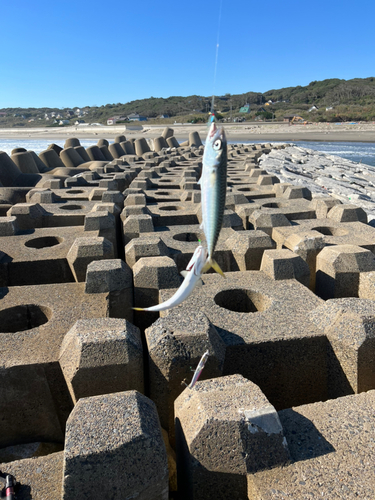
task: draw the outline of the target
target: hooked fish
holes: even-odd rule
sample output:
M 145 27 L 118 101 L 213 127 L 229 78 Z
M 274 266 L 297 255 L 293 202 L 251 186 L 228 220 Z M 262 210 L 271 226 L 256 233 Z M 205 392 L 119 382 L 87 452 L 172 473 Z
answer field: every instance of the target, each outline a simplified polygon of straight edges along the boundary
M 227 183 L 227 142 L 224 129 L 216 126 L 215 122 L 212 122 L 207 137 L 204 150 L 202 174 L 199 181 L 201 188 L 202 228 L 205 234 L 208 250 L 208 260 L 204 271 L 212 267 L 220 274 L 225 277 L 223 272 L 217 263 L 213 258 L 213 254 L 217 243 L 222 226 L 225 206 Z
M 198 380 L 203 369 L 206 363 L 209 356 L 209 351 L 207 350 L 203 355 L 201 358 L 195 371 L 191 382 L 187 388 L 192 389 Z
M 184 280 L 175 294 L 169 299 L 163 303 L 158 305 L 146 308 L 138 308 L 134 307 L 133 309 L 139 311 L 163 311 L 175 307 L 180 304 L 190 296 L 196 286 L 201 283 L 201 279 L 200 279 L 207 261 L 208 254 L 206 249 L 199 245 L 196 249 L 192 257 L 187 266 L 186 270 L 181 273 L 184 277 Z

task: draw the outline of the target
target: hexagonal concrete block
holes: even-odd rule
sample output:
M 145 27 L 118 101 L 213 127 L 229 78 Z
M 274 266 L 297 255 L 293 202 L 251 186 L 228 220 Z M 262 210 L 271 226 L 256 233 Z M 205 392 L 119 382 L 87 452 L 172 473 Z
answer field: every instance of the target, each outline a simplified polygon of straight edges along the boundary
M 136 307 L 149 307 L 159 303 L 159 290 L 173 288 L 178 288 L 182 282 L 182 278 L 179 273 L 175 262 L 169 257 L 146 257 L 138 260 L 133 267 L 134 297 L 134 303 Z M 151 325 L 159 316 L 159 312 L 154 312 L 134 311 L 134 316 L 136 319 L 136 324 L 141 328 L 145 328 Z
M 289 450 L 277 412 L 264 395 L 258 386 L 238 374 L 199 382 L 191 389 L 187 388 L 177 399 L 175 403 L 178 485 L 183 498 L 194 500 L 208 498 L 207 492 L 215 491 L 215 499 L 247 499 L 247 473 L 253 473 L 260 470 L 285 465 L 290 461 Z
M 371 251 L 354 245 L 337 245 L 323 248 L 323 250 L 318 254 L 316 264 L 316 294 L 325 299 L 347 297 L 358 297 L 360 273 L 374 271 L 375 269 L 375 256 Z
M 127 263 L 132 268 L 134 265 L 140 258 L 147 257 L 168 256 L 169 252 L 168 248 L 161 238 L 155 235 L 155 236 L 144 237 L 134 238 L 128 243 L 125 248 L 125 259 Z
M 318 231 L 310 230 L 312 231 L 305 231 L 296 233 L 291 235 L 284 241 L 283 246 L 291 250 L 295 254 L 301 257 L 306 262 L 309 267 L 310 273 L 310 281 L 309 288 L 313 291 L 315 291 L 316 275 L 316 258 L 319 253 L 326 245 L 324 238 Z
M 353 392 L 357 393 L 375 389 L 375 366 L 374 362 L 375 356 L 375 304 L 373 300 L 353 298 L 331 299 L 310 313 L 309 317 L 326 335 L 332 348 L 328 358 L 329 364 L 329 374 L 328 379 L 330 384 L 329 397 L 336 398 Z
M 18 225 L 20 230 L 27 229 L 31 229 L 43 227 L 44 218 L 49 215 L 44 208 L 37 203 L 19 203 L 13 206 L 7 211 L 7 216 L 16 216 Z
M 193 372 L 204 352 L 209 351 L 209 357 L 201 376 L 202 379 L 221 376 L 225 353 L 225 345 L 215 328 L 201 311 L 190 310 L 182 314 L 177 310 L 171 310 L 167 317 L 160 318 L 145 331 L 146 340 L 148 348 L 149 368 L 149 395 L 156 404 L 162 427 L 168 431 L 171 442 L 174 443 L 174 402 L 184 389 L 184 383 L 189 384 L 192 378 Z
M 269 235 L 262 231 L 258 230 L 252 231 L 237 231 L 228 238 L 225 243 L 227 248 L 231 250 L 234 258 L 240 271 L 253 270 L 259 270 L 261 265 L 261 261 L 265 250 L 274 248 L 274 244 Z
M 37 188 L 39 189 L 34 188 L 36 189 L 31 189 L 26 195 L 26 202 L 31 203 L 49 203 L 47 204 L 53 203 L 57 201 L 57 198 L 55 194 L 50 189 L 46 188 L 42 189 L 43 188 Z
M 339 204 L 341 205 L 336 205 L 328 211 L 327 218 L 331 219 L 337 222 L 352 222 L 359 221 L 367 224 L 367 220 L 368 221 L 366 212 L 361 208 L 354 205 L 347 204 L 349 205 Z
M 288 186 L 284 192 L 283 191 L 282 197 L 288 199 L 298 199 L 302 198 L 304 199 L 311 200 L 312 196 L 311 192 L 308 188 L 301 186 Z
M 0 217 L 0 236 L 14 236 L 19 230 L 19 229 L 16 216 L 7 216 L 5 217 Z
M 147 206 L 146 205 L 146 197 L 143 193 L 140 193 L 136 194 L 130 194 L 126 197 L 124 202 L 124 206 L 135 205 Z
M 109 499 L 168 500 L 168 474 L 167 457 L 155 404 L 149 399 L 136 391 L 129 391 L 80 399 L 67 421 L 64 455 L 63 486 L 62 500 L 102 500 L 103 496 Z
M 287 249 L 280 250 L 265 250 L 263 256 L 260 269 L 266 274 L 274 280 L 295 279 L 305 286 L 309 287 L 310 277 L 310 270 L 308 264 L 299 256 Z
M 114 259 L 114 252 L 112 243 L 103 237 L 80 237 L 76 238 L 67 255 L 68 262 L 74 277 L 77 282 L 84 282 L 86 277 L 86 271 L 89 263 L 96 260 L 109 259 Z
M 123 222 L 123 241 L 125 246 L 131 239 L 136 238 L 142 233 L 147 232 L 153 232 L 154 228 L 153 221 L 151 216 L 146 214 L 142 215 L 131 215 L 126 218 Z
M 268 234 L 270 236 L 272 236 L 272 231 L 273 227 L 288 226 L 292 225 L 285 215 L 281 213 L 276 213 L 271 209 L 267 209 L 262 208 L 261 210 L 256 210 L 250 215 L 249 220 L 249 224 L 250 228 L 261 230 Z
M 81 398 L 102 394 L 131 390 L 137 390 L 144 393 L 143 353 L 140 333 L 139 329 L 126 320 L 117 318 L 96 318 L 77 321 L 65 336 L 61 346 L 59 361 L 74 404 Z
M 120 259 L 109 259 L 91 262 L 87 267 L 85 293 L 107 293 L 108 317 L 123 318 L 133 323 L 133 278 L 131 270 L 127 264 Z
M 320 198 L 316 198 L 312 199 L 310 203 L 310 207 L 314 210 L 315 210 L 316 216 L 317 219 L 321 219 L 326 218 L 328 213 L 334 206 L 342 204 L 341 203 L 341 201 L 337 199 L 330 197 L 324 197 Z
M 257 185 L 262 186 L 263 186 L 273 185 L 280 182 L 280 179 L 279 181 L 278 177 L 271 175 L 263 175 L 259 176 L 257 181 Z

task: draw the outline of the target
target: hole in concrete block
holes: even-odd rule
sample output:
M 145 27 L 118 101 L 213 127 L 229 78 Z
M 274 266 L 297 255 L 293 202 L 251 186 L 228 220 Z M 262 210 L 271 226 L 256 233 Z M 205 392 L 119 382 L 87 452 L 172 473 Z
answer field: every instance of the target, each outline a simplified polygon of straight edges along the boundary
M 278 208 L 282 208 L 286 206 L 286 204 L 282 203 L 266 203 L 262 205 L 262 207 L 267 208 L 273 208 L 277 209 Z
M 79 190 L 71 189 L 66 192 L 69 194 L 81 194 L 85 192 L 83 190 Z
M 159 207 L 160 210 L 167 211 L 176 211 L 181 210 L 184 208 L 177 206 L 166 206 L 162 207 Z
M 255 190 L 253 189 L 255 188 L 246 187 L 242 188 L 236 188 L 237 191 L 246 192 Z
M 162 192 L 157 191 L 156 190 L 155 195 L 160 195 L 164 196 L 168 195 L 168 196 L 172 194 L 169 192 L 162 191 Z
M 348 231 L 342 228 L 328 227 L 323 227 L 315 227 L 311 229 L 314 230 L 324 235 L 329 236 L 344 236 L 348 234 Z
M 214 298 L 214 300 L 217 305 L 231 311 L 243 313 L 252 313 L 265 311 L 270 305 L 271 300 L 267 296 L 251 290 L 241 289 L 229 289 L 219 292 Z
M 25 246 L 28 247 L 32 248 L 39 249 L 56 246 L 57 245 L 63 242 L 63 238 L 52 236 L 47 236 L 45 237 L 41 237 L 32 239 L 25 242 Z
M 52 315 L 52 311 L 48 307 L 31 304 L 19 305 L 0 311 L 0 333 L 14 333 L 31 329 L 38 327 L 48 322 Z
M 64 206 L 58 207 L 63 210 L 81 210 L 86 207 L 79 205 L 66 205 Z
M 198 235 L 195 233 L 178 233 L 180 234 L 175 234 L 173 237 L 174 240 L 185 242 L 195 242 L 199 241 Z

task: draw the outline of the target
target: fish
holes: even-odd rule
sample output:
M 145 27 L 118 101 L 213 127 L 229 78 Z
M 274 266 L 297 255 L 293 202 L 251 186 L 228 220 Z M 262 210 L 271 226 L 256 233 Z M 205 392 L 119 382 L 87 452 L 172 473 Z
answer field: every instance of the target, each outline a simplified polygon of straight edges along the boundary
M 214 251 L 219 237 L 223 221 L 225 206 L 227 183 L 227 141 L 223 127 L 218 128 L 213 120 L 210 126 L 205 145 L 203 159 L 202 175 L 198 182 L 201 187 L 202 228 L 204 232 L 206 240 L 208 252 L 208 259 L 204 272 L 205 272 L 211 267 L 220 274 L 225 277 L 223 272 L 218 264 L 213 258 Z
M 187 388 L 192 389 L 198 380 L 203 369 L 209 356 L 209 351 L 207 350 L 202 356 L 195 371 L 191 382 Z
M 192 257 L 187 266 L 186 270 L 181 273 L 184 277 L 184 279 L 181 285 L 175 294 L 168 300 L 160 304 L 146 308 L 139 308 L 133 307 L 134 310 L 139 311 L 148 311 L 153 312 L 158 311 L 162 311 L 173 308 L 180 304 L 190 296 L 196 286 L 202 284 L 201 277 L 203 273 L 203 270 L 206 264 L 208 256 L 207 250 L 200 244 L 196 249 Z

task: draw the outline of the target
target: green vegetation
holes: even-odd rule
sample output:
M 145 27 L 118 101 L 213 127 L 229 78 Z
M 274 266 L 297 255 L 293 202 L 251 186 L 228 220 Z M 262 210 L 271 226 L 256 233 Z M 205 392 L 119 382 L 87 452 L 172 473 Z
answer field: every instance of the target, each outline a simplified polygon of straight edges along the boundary
M 234 95 L 215 96 L 215 112 L 222 120 L 252 120 L 256 119 L 282 121 L 284 116 L 296 114 L 311 122 L 375 121 L 375 77 L 368 78 L 347 80 L 333 79 L 312 82 L 308 85 L 271 90 L 264 93 L 250 92 Z M 32 127 L 63 126 L 60 121 L 69 119 L 69 124 L 74 125 L 79 120 L 89 123 L 97 122 L 106 124 L 108 118 L 113 117 L 120 119 L 117 123 L 124 123 L 128 114 L 137 113 L 147 117 L 152 123 L 169 124 L 185 122 L 195 123 L 206 122 L 211 108 L 211 97 L 193 95 L 187 97 L 175 96 L 167 98 L 157 98 L 153 97 L 129 102 L 81 108 L 78 112 L 76 107 L 71 109 L 45 108 L 8 108 L 0 109 L 0 128 L 17 127 Z M 240 113 L 240 108 L 247 103 L 251 106 L 249 114 Z M 166 114 L 170 118 L 160 118 Z M 317 108 L 311 111 L 313 104 Z

